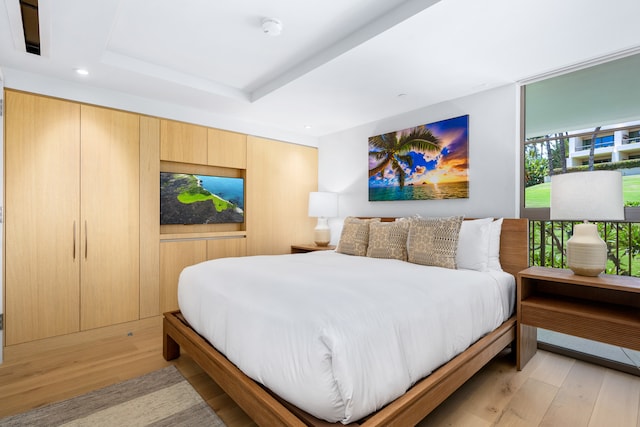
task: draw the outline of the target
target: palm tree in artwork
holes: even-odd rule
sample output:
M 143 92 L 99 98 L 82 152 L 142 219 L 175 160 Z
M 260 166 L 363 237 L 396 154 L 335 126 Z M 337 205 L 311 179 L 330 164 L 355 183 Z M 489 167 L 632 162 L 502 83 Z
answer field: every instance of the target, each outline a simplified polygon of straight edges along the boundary
M 387 133 L 369 138 L 369 156 L 378 161 L 377 165 L 369 170 L 369 177 L 372 177 L 379 173 L 383 174 L 386 167 L 391 163 L 391 167 L 397 175 L 400 188 L 404 187 L 406 175 L 403 164 L 407 164 L 410 167 L 414 166 L 409 151 L 432 152 L 439 152 L 441 149 L 440 145 L 441 141 L 428 129 L 423 126 L 419 126 L 411 129 L 409 133 L 403 133 L 399 135 L 395 132 Z

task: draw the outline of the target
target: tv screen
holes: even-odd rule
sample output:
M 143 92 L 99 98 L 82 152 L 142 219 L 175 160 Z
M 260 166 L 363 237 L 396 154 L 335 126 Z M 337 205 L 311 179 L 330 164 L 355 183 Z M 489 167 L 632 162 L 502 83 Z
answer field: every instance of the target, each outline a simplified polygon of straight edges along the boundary
M 160 224 L 205 224 L 244 223 L 244 178 L 160 172 Z

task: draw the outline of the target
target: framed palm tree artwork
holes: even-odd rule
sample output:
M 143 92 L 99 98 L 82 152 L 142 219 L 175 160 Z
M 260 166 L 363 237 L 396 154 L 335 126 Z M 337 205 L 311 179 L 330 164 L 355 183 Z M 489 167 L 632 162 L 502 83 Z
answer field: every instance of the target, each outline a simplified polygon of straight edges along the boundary
M 368 141 L 369 157 L 369 201 L 428 200 L 463 198 L 469 198 L 468 163 L 468 145 L 469 115 L 449 119 L 370 137 Z

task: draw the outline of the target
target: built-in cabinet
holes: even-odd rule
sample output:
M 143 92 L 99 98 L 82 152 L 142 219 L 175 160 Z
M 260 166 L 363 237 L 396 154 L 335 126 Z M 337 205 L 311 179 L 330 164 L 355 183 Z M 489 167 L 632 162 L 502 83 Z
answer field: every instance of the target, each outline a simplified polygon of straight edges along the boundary
M 317 165 L 318 163 L 317 150 L 309 147 L 249 136 L 247 144 L 247 209 L 255 213 L 247 216 L 247 251 L 248 255 L 281 254 L 290 253 L 292 243 L 313 241 L 313 232 L 317 219 L 308 216 L 308 197 L 310 192 L 317 191 L 318 183 Z
M 168 120 L 161 120 L 160 131 L 160 167 L 162 171 L 246 178 L 247 146 L 247 135 Z M 246 256 L 246 215 L 244 224 L 236 224 L 164 225 L 160 227 L 160 286 L 159 301 L 160 313 L 178 309 L 177 290 L 179 274 L 184 267 L 207 260 L 235 256 Z
M 240 235 L 236 236 L 230 235 L 204 239 L 194 240 L 179 239 L 175 240 L 166 240 L 161 242 L 160 249 L 161 281 L 161 292 L 160 301 L 161 313 L 178 309 L 177 288 L 180 273 L 184 267 L 208 260 L 229 257 L 246 256 L 246 238 Z
M 242 170 L 246 170 L 247 154 L 247 135 L 216 129 L 208 129 L 208 134 L 207 142 L 208 146 L 207 155 L 207 164 L 237 169 Z
M 15 91 L 6 90 L 5 161 L 5 342 L 7 346 L 159 315 L 163 312 L 176 309 L 178 276 L 184 267 L 206 260 L 235 256 L 289 253 L 292 242 L 311 241 L 316 219 L 307 216 L 308 193 L 317 190 L 317 149 L 216 129 Z M 159 175 L 160 171 L 241 177 L 245 179 L 245 222 L 240 224 L 159 225 Z
M 206 162 L 207 156 L 207 127 L 169 120 L 161 120 L 160 141 L 160 160 L 185 163 L 198 164 L 202 164 Z
M 215 129 L 187 123 L 162 119 L 160 123 L 160 161 L 175 162 L 198 165 L 207 165 L 232 168 L 242 170 L 246 169 L 247 147 L 247 135 L 230 131 Z
M 17 92 L 8 91 L 6 95 L 5 189 L 6 341 L 7 345 L 138 319 L 139 305 L 139 123 L 137 115 Z

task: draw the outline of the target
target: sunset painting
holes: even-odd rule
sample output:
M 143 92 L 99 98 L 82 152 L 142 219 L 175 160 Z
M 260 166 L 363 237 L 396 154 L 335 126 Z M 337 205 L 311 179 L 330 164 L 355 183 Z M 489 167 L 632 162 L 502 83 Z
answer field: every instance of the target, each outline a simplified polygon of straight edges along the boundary
M 462 198 L 468 198 L 468 142 L 469 116 L 466 115 L 433 123 L 370 137 L 368 141 L 369 157 L 369 201 L 422 200 L 432 200 Z

